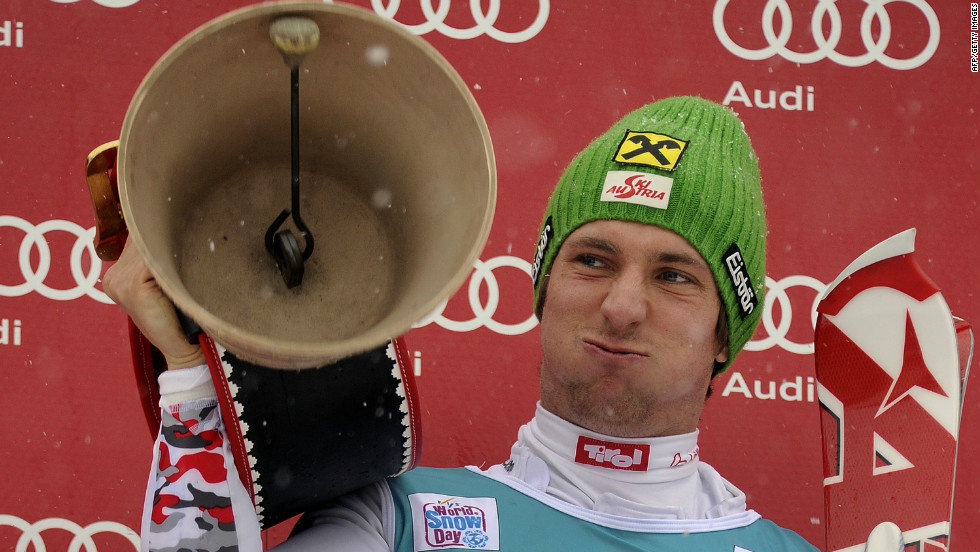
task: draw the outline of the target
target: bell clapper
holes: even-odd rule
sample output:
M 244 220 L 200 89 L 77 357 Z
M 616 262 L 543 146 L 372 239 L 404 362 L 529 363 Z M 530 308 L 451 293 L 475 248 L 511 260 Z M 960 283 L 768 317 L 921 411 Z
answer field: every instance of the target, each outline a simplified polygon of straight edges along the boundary
M 306 55 L 317 47 L 319 40 L 319 28 L 313 20 L 302 16 L 284 16 L 275 20 L 270 27 L 270 38 L 283 56 L 285 62 L 290 69 L 291 131 L 291 210 L 283 210 L 269 228 L 265 237 L 266 248 L 274 258 L 288 288 L 293 288 L 301 283 L 304 271 L 304 263 L 312 253 L 314 245 L 313 235 L 302 219 L 300 213 L 300 167 L 299 144 L 299 68 Z M 289 229 L 276 232 L 290 214 L 305 243 L 305 247 L 300 255 L 298 241 Z

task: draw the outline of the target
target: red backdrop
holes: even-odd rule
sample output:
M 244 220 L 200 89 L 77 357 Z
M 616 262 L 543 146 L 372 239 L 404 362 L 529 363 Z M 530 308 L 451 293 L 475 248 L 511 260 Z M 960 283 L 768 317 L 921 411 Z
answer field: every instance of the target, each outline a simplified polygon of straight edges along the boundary
M 980 89 L 970 3 L 961 1 L 836 2 L 721 0 L 688 3 L 631 1 L 550 3 L 546 0 L 412 2 L 356 1 L 404 24 L 440 50 L 462 75 L 486 116 L 495 147 L 499 174 L 497 215 L 478 270 L 443 310 L 406 336 L 417 367 L 424 414 L 424 465 L 490 464 L 505 459 L 518 427 L 534 412 L 538 335 L 530 307 L 529 262 L 546 198 L 563 167 L 580 148 L 629 110 L 654 99 L 692 93 L 728 104 L 742 116 L 760 157 L 770 221 L 766 322 L 730 371 L 718 380 L 702 421 L 702 456 L 748 493 L 750 506 L 822 547 L 822 481 L 819 412 L 813 389 L 813 309 L 815 298 L 852 259 L 884 238 L 911 227 L 918 228 L 917 257 L 958 317 L 980 324 L 978 288 L 980 201 Z M 183 34 L 246 0 L 6 0 L 0 10 L 0 446 L 0 549 L 9 550 L 31 535 L 56 551 L 91 533 L 98 550 L 129 550 L 125 527 L 137 529 L 151 447 L 131 373 L 124 315 L 100 292 L 101 263 L 89 251 L 93 222 L 83 171 L 84 156 L 95 146 L 117 137 L 129 100 L 147 69 Z M 962 551 L 980 540 L 980 387 L 967 385 L 953 531 Z

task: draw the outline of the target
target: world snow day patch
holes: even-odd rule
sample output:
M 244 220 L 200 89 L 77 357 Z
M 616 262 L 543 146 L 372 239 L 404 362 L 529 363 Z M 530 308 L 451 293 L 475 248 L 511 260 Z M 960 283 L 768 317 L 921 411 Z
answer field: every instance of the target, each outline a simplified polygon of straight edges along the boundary
M 492 497 L 465 497 L 451 496 L 432 493 L 415 493 L 408 496 L 412 514 L 414 541 L 414 549 L 418 552 L 448 549 L 465 549 L 495 551 L 500 550 L 499 533 L 499 522 L 496 499 Z

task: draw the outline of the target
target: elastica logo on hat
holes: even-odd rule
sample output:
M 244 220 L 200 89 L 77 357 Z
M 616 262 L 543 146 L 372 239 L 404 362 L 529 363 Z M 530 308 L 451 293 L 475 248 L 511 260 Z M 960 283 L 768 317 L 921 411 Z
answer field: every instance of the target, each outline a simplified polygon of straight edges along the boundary
M 535 257 L 533 262 L 531 271 L 532 281 L 537 285 L 540 270 L 548 245 L 553 237 L 553 230 L 550 216 L 545 223 L 540 235 L 536 249 Z

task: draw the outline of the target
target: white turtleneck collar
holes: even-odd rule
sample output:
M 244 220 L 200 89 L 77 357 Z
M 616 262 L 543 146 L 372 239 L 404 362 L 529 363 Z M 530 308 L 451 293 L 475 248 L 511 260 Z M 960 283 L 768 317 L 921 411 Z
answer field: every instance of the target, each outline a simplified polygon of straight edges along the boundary
M 657 519 L 708 519 L 745 512 L 745 495 L 725 480 L 712 468 L 698 459 L 697 432 L 665 437 L 631 439 L 610 437 L 581 428 L 547 411 L 539 404 L 534 418 L 521 428 L 509 460 L 488 470 L 488 475 L 496 477 L 515 477 L 534 488 L 574 505 L 600 512 L 636 518 Z

